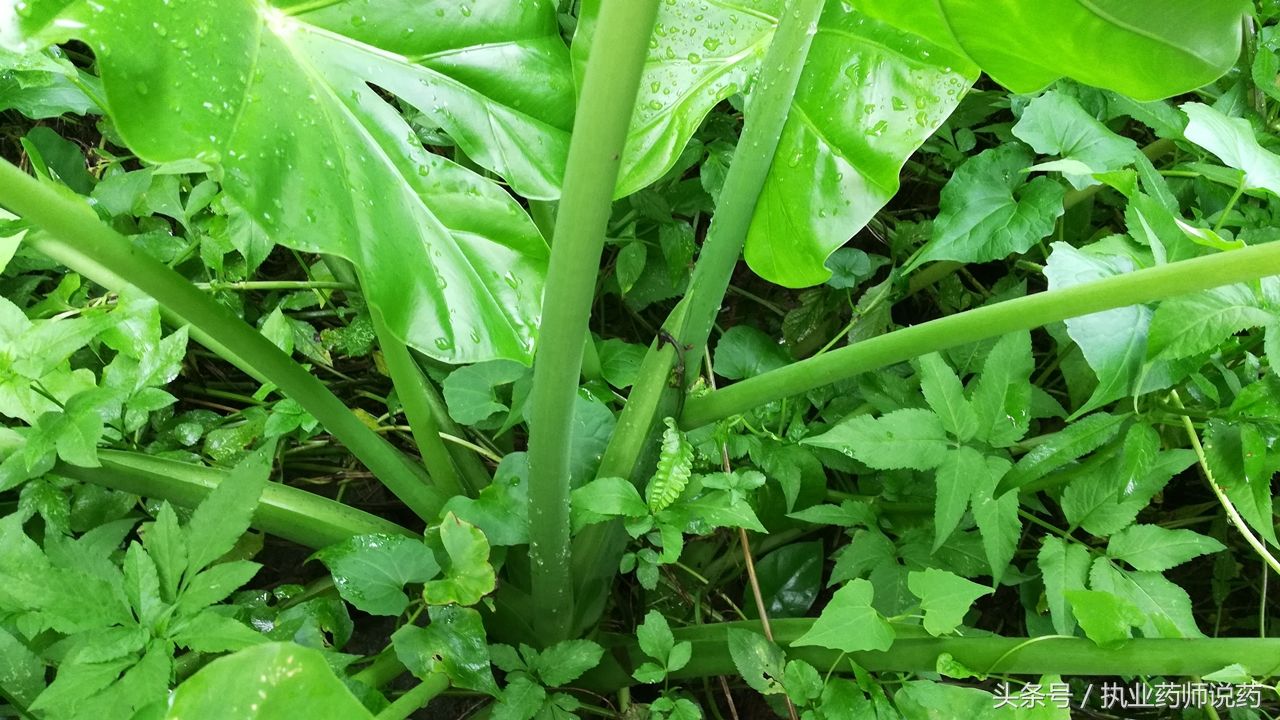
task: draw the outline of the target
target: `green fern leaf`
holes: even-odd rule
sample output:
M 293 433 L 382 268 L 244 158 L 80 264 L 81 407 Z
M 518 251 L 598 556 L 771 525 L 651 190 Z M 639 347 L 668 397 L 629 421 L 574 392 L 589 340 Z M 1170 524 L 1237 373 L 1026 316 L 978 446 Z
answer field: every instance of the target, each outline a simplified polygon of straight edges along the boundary
M 665 422 L 667 427 L 663 435 L 661 449 L 656 471 L 646 489 L 646 500 L 651 512 L 656 513 L 668 507 L 677 500 L 688 484 L 691 474 L 693 458 L 693 448 L 671 418 L 667 418 Z

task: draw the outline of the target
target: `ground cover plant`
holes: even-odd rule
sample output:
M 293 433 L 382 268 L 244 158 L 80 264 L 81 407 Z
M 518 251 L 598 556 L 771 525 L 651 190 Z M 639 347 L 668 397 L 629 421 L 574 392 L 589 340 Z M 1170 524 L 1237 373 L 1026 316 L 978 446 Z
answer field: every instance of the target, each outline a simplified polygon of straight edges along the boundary
M 1271 482 L 1280 458 L 1280 7 L 1270 1 L 900 0 L 22 0 L 0 3 L 0 714 L 28 719 L 279 718 L 859 718 L 1276 717 L 1280 647 L 1270 573 L 1280 571 Z

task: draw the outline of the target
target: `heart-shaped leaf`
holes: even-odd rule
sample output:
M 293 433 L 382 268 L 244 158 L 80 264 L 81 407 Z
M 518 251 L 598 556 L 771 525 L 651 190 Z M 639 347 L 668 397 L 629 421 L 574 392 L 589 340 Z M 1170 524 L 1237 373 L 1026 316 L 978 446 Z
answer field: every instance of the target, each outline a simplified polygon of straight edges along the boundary
M 496 184 L 427 150 L 408 123 L 383 99 L 382 92 L 394 94 L 421 114 L 421 125 L 443 129 L 472 160 L 498 173 L 527 197 L 548 198 L 557 194 L 574 100 L 567 55 L 556 26 L 554 3 L 543 0 L 512 5 L 504 0 L 287 3 L 139 0 L 34 0 L 0 7 L 0 44 L 29 50 L 75 37 L 95 48 L 110 114 L 122 138 L 140 157 L 155 163 L 196 157 L 220 172 L 226 191 L 273 240 L 293 248 L 342 256 L 356 264 L 367 296 L 395 335 L 435 358 L 458 363 L 501 357 L 528 362 L 538 320 L 547 249 L 533 224 L 514 199 Z

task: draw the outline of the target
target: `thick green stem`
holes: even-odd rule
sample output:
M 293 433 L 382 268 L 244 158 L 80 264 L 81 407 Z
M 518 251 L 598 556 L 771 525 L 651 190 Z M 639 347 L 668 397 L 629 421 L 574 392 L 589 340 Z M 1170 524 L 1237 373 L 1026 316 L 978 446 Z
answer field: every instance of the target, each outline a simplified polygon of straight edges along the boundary
M 34 248 L 69 267 L 96 279 L 121 280 L 154 297 L 166 310 L 201 332 L 192 337 L 212 339 L 211 350 L 231 350 L 228 360 L 252 368 L 255 375 L 268 379 L 303 407 L 360 459 L 379 480 L 423 520 L 433 521 L 444 501 L 440 493 L 430 486 L 407 458 L 371 430 L 316 378 L 259 333 L 171 269 L 132 247 L 128 240 L 100 221 L 80 199 L 35 179 L 8 162 L 0 161 L 0 203 L 46 232 L 32 233 L 27 240 Z
M 791 0 L 781 15 L 779 25 L 761 69 L 758 84 L 746 103 L 744 127 L 721 192 L 718 204 L 689 284 L 690 291 L 663 327 L 681 343 L 686 368 L 697 366 L 739 258 L 796 91 L 823 4 L 820 0 Z M 678 358 L 676 349 L 664 342 L 651 346 L 603 458 L 597 476 L 627 477 L 637 482 L 636 470 L 663 417 L 679 414 L 678 398 L 686 389 L 669 383 Z M 626 541 L 618 522 L 588 526 L 575 542 L 573 561 L 579 595 L 592 601 L 580 610 L 579 625 L 591 624 L 598 613 Z
M 566 638 L 570 631 L 573 598 L 570 576 L 570 494 L 569 461 L 573 414 L 589 317 L 619 165 L 659 0 L 606 0 L 601 6 L 585 70 L 567 162 L 565 181 L 556 221 L 543 306 L 543 321 L 535 363 L 529 415 L 529 508 L 533 606 L 532 611 L 540 638 L 549 645 Z
M 317 550 L 356 535 L 369 534 L 398 534 L 413 535 L 410 531 L 394 523 L 327 498 L 279 483 L 267 483 L 253 517 L 253 526 L 265 532 Z M 85 468 L 64 464 L 57 465 L 52 472 L 57 475 L 139 495 L 165 500 L 180 506 L 194 508 L 226 477 L 226 471 L 125 451 L 99 450 L 100 468 Z
M 1280 667 L 1280 639 L 1223 638 L 1134 639 L 1116 648 L 1101 648 L 1088 639 L 1053 636 L 1038 638 L 988 636 L 980 637 L 932 638 L 917 626 L 896 625 L 897 638 L 888 650 L 856 652 L 844 656 L 870 671 L 935 672 L 938 655 L 948 653 L 965 666 L 979 672 L 1018 675 L 1057 674 L 1071 676 L 1202 676 L 1239 661 L 1252 676 L 1268 677 Z M 758 622 L 740 622 L 698 626 L 675 631 L 676 642 L 689 640 L 693 645 L 692 660 L 681 670 L 672 674 L 672 678 L 691 678 L 737 673 L 727 646 L 727 631 L 734 627 L 758 632 Z M 629 673 L 646 659 L 633 638 L 614 635 L 603 640 L 610 649 L 601 666 L 580 681 L 583 686 L 604 693 L 635 683 Z M 805 660 L 816 667 L 850 671 L 840 652 L 818 647 L 789 647 L 788 658 Z M 812 626 L 813 619 L 774 620 L 775 638 L 782 646 L 789 645 Z
M 428 380 L 412 356 L 407 346 L 390 332 L 377 309 L 370 307 L 371 314 L 384 361 L 391 377 L 419 452 L 436 488 L 447 496 L 466 495 L 475 496 L 476 488 L 465 488 L 454 459 L 440 435 L 441 428 L 429 397 L 430 389 Z
M 380 345 L 395 343 L 396 348 L 403 348 L 407 356 L 407 368 L 403 354 L 396 358 L 401 375 L 410 375 L 405 381 L 413 395 L 414 415 L 410 415 L 409 402 L 402 399 L 416 441 L 418 432 L 426 432 L 426 427 L 413 430 L 414 416 L 430 418 L 424 424 L 436 424 L 436 433 L 443 441 L 448 435 L 461 436 L 462 432 L 452 421 L 436 388 L 424 373 L 412 350 L 393 336 L 379 319 L 379 327 L 375 329 Z M 475 453 L 461 447 L 445 445 L 452 462 L 453 471 L 457 474 L 460 485 L 473 495 L 488 485 L 491 479 L 488 472 Z M 325 255 L 324 261 L 336 278 L 355 289 L 360 287 L 353 263 L 339 256 Z M 419 440 L 419 449 L 433 478 L 436 472 L 447 478 L 449 469 L 442 467 L 438 470 L 431 466 L 439 462 L 439 451 L 422 449 L 431 444 Z M 388 359 L 388 368 L 394 384 L 399 388 L 401 382 L 396 375 L 397 371 Z M 428 461 L 427 454 L 434 453 Z
M 1121 307 L 1149 303 L 1169 297 L 1280 274 L 1280 243 L 1273 243 L 1160 266 L 986 306 L 898 330 L 774 370 L 697 398 L 688 400 L 680 423 L 686 429 L 701 426 L 764 404 L 905 361 L 921 355 L 1059 321 Z
M 375 716 L 375 720 L 404 720 L 446 690 L 450 684 L 448 677 L 442 671 L 430 675 L 419 684 L 407 691 Z

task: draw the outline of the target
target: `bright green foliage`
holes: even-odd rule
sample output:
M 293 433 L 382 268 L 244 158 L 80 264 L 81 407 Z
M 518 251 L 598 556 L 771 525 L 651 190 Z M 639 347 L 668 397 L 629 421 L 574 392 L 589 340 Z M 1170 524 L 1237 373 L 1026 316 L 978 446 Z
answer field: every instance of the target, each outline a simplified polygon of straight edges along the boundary
M 485 642 L 485 633 L 481 617 L 475 609 L 450 605 L 429 608 L 430 624 L 425 628 L 406 624 L 392 636 L 392 644 L 397 656 L 416 677 L 424 680 L 434 673 L 443 672 L 455 686 L 496 696 L 499 690 L 490 668 L 490 651 Z
M 810 630 L 795 641 L 794 645 L 815 645 L 848 652 L 855 652 L 863 650 L 886 650 L 892 645 L 895 633 L 892 627 L 871 605 L 873 585 L 865 580 L 855 578 L 837 591 Z
M 728 647 L 735 666 L 745 682 L 753 689 L 762 694 L 775 694 L 783 692 L 782 681 L 785 671 L 786 658 L 783 650 L 760 634 L 751 631 L 734 629 L 728 633 Z
M 603 654 L 603 649 L 596 643 L 585 640 L 571 640 L 558 643 L 540 652 L 523 643 L 518 650 L 508 645 L 494 645 L 489 650 L 494 665 L 507 673 L 507 682 L 494 706 L 493 717 L 508 720 L 538 717 L 575 717 L 574 712 L 582 705 L 575 696 L 564 692 L 547 693 L 547 689 L 568 685 L 597 665 Z
M 650 510 L 655 513 L 664 510 L 677 500 L 687 487 L 692 467 L 693 455 L 693 448 L 671 419 L 667 419 L 667 428 L 663 433 L 661 449 L 655 474 L 646 487 L 646 501 Z
M 1243 119 L 1229 117 L 1209 106 L 1199 103 L 1186 103 L 1180 106 L 1189 118 L 1185 133 L 1186 138 L 1216 155 L 1223 163 L 1244 173 L 1244 183 L 1247 188 L 1266 190 L 1280 196 L 1280 157 L 1260 145 L 1249 123 Z
M 410 602 L 403 589 L 405 585 L 430 581 L 440 573 L 440 567 L 432 551 L 419 540 L 404 536 L 382 535 L 361 535 L 322 550 L 314 556 L 326 565 L 333 576 L 335 586 L 344 599 L 360 610 L 375 615 L 400 615 Z
M 1103 646 L 1114 646 L 1130 638 L 1132 627 L 1141 625 L 1145 619 L 1141 609 L 1125 599 L 1107 592 L 1084 590 L 1067 590 L 1065 595 L 1082 629 L 1089 638 Z
M 857 0 L 856 6 L 869 14 L 926 37 L 972 60 L 999 82 L 1019 94 L 1036 91 L 1063 75 L 1092 85 L 1113 89 L 1143 100 L 1161 99 L 1215 80 L 1235 62 L 1241 21 L 1247 3 L 1231 0 L 1218 3 L 1203 3 L 1192 0 L 1091 3 L 1078 0 L 1053 0 L 1030 7 L 1013 0 L 1002 0 L 978 5 L 959 0 L 920 4 L 905 0 Z
M 983 262 L 1005 258 L 1011 254 L 1025 252 L 1034 244 L 1051 233 L 1055 222 L 1062 213 L 1063 188 L 1045 176 L 1027 181 L 1024 172 L 1033 165 L 1031 154 L 1017 144 L 1006 144 L 974 156 L 958 169 L 944 188 L 931 240 L 907 269 L 911 269 L 929 261 L 950 260 L 965 262 Z
M 1152 319 L 1148 340 L 1148 356 L 1153 359 L 1177 359 L 1206 352 L 1238 331 L 1270 324 L 1273 313 L 1261 307 L 1252 290 L 1242 285 L 1234 285 L 1173 299 L 1161 304 Z
M 471 696 L 496 720 L 573 719 L 615 711 L 628 720 L 696 720 L 725 713 L 709 676 L 756 691 L 776 714 L 806 720 L 1066 717 L 1062 708 L 1019 708 L 1057 668 L 1173 680 L 1179 673 L 1249 683 L 1273 654 L 1256 567 L 1275 563 L 1273 477 L 1280 466 L 1280 376 L 1277 119 L 1280 6 L 1229 2 L 793 0 L 478 0 L 173 3 L 157 0 L 37 0 L 0 6 L 0 204 L 0 272 L 0 712 L 39 720 L 215 716 L 400 718 L 451 714 L 442 692 Z
M 669 673 L 682 669 L 690 660 L 693 645 L 687 641 L 676 643 L 666 618 L 656 611 L 650 611 L 636 630 L 637 641 L 642 652 L 654 661 L 641 664 L 634 672 L 634 678 L 643 683 L 652 683 L 663 682 Z M 733 644 L 731 632 L 730 648 L 732 651 Z
M 823 263 L 832 252 L 866 224 L 897 190 L 899 170 L 908 157 L 953 109 L 975 77 L 960 55 L 853 12 L 848 5 L 828 4 L 821 19 L 747 238 L 746 258 L 752 269 L 767 279 L 792 287 L 818 284 L 831 275 Z M 692 0 L 678 0 L 661 6 L 647 69 L 634 112 L 618 192 L 623 196 L 651 183 L 672 167 L 699 123 L 716 103 L 751 84 L 785 7 L 779 0 L 706 5 Z M 583 46 L 599 1 L 584 3 L 584 17 L 574 44 L 576 54 Z
M 1129 393 L 1144 370 L 1148 336 L 1153 310 L 1145 306 L 1130 306 L 1067 320 L 1066 326 L 1071 339 L 1078 345 L 1099 381 L 1089 400 L 1079 411 L 1084 412 L 1101 406 Z M 1050 288 L 1068 287 L 1084 282 L 1122 274 L 1136 269 L 1134 258 L 1124 254 L 1107 253 L 1101 243 L 1079 249 L 1065 243 L 1053 243 L 1045 272 Z M 1145 371 L 1148 383 L 1165 374 L 1160 366 L 1148 366 Z
M 1250 424 L 1230 424 L 1214 419 L 1206 428 L 1205 447 L 1208 467 L 1250 527 L 1274 545 L 1280 545 L 1276 537 L 1270 479 L 1275 462 L 1264 449 L 1265 440 L 1261 430 Z M 1247 399 L 1243 391 L 1238 399 Z
M 1074 619 L 1067 603 L 1067 592 L 1085 590 L 1090 562 L 1089 550 L 1085 546 L 1050 536 L 1045 538 L 1037 557 L 1037 564 L 1041 570 L 1046 602 L 1055 631 L 1059 634 L 1070 635 L 1075 626 Z
M 500 400 L 496 392 L 499 387 L 510 384 L 527 375 L 527 369 L 518 363 L 504 360 L 496 360 L 461 367 L 450 374 L 442 384 L 442 391 L 448 406 L 450 416 L 454 421 L 464 425 L 481 425 L 492 419 L 503 419 L 499 414 L 511 409 Z
M 1116 435 L 1125 420 L 1124 416 L 1112 416 L 1106 413 L 1096 413 L 1073 423 L 1063 430 L 1037 445 L 1020 458 L 1017 463 L 1003 478 L 1004 486 L 1019 488 L 1104 445 Z
M 826 433 L 807 439 L 806 443 L 840 450 L 873 468 L 887 469 L 904 468 L 927 470 L 939 466 L 946 454 L 946 434 L 942 423 L 934 413 L 919 409 L 902 409 L 877 418 L 862 416 L 850 418 Z
M 964 394 L 964 388 L 956 374 L 936 352 L 920 357 L 918 362 L 921 380 L 921 390 L 927 402 L 936 414 L 947 432 L 963 442 L 972 438 L 978 430 L 978 419 L 971 404 Z
M 248 720 L 282 720 L 300 715 L 319 718 L 340 717 L 356 720 L 373 717 L 335 675 L 321 652 L 291 643 L 267 643 L 214 661 L 178 687 L 163 717 L 169 720 L 236 717 Z
M 908 586 L 913 594 L 920 598 L 924 617 L 924 626 L 932 635 L 940 635 L 952 632 L 962 621 L 965 614 L 976 599 L 992 592 L 992 588 L 974 583 L 947 571 L 931 568 L 921 572 L 913 572 L 908 575 Z
M 176 647 L 209 654 L 237 650 L 266 641 L 264 637 L 215 606 L 254 577 L 260 564 L 233 559 L 213 564 L 229 552 L 249 527 L 250 515 L 265 484 L 270 454 L 261 450 L 249 456 L 193 513 L 185 527 L 180 526 L 170 505 L 162 505 L 153 524 L 146 526 L 144 543 L 130 542 L 121 562 L 111 556 L 135 523 L 128 519 L 105 524 L 77 538 L 47 535 L 43 551 L 23 530 L 24 514 L 12 514 L 0 521 L 0 581 L 0 612 L 20 618 L 24 636 L 50 630 L 59 640 L 64 652 L 39 658 L 35 653 L 49 653 L 48 646 L 24 646 L 16 636 L 4 633 L 14 648 L 15 673 L 33 673 L 30 663 L 57 662 L 57 675 L 47 687 L 26 680 L 15 687 L 28 696 L 31 709 L 56 717 L 132 718 L 134 711 L 165 698 Z
M 1110 537 L 1107 547 L 1107 554 L 1110 558 L 1123 561 L 1138 570 L 1153 571 L 1164 571 L 1204 554 L 1218 552 L 1226 548 L 1218 541 L 1189 530 L 1171 530 L 1154 525 L 1133 525 Z
M 1041 155 L 1057 156 L 1061 160 L 1040 166 L 1046 170 L 1050 164 L 1063 172 L 1074 188 L 1079 189 L 1097 183 L 1088 175 L 1116 170 L 1131 164 L 1137 151 L 1136 144 L 1131 140 L 1114 134 L 1081 107 L 1077 101 L 1059 92 L 1049 91 L 1034 98 L 1023 111 L 1018 123 L 1012 129 L 1013 134 Z M 1080 172 L 1072 172 L 1071 167 L 1079 167 Z
M 226 5 L 126 1 L 107 3 L 37 1 L 24 16 L 2 18 L 7 45 L 38 46 L 67 39 L 68 27 L 97 50 L 102 62 L 103 84 L 115 125 L 133 150 L 154 163 L 196 158 L 221 172 L 227 191 L 271 239 L 298 249 L 340 255 L 358 265 L 367 294 L 395 333 L 427 354 L 456 362 L 506 357 L 527 362 L 531 354 L 547 248 L 516 202 L 490 181 L 423 149 L 412 129 L 365 82 L 370 78 L 419 109 L 429 126 L 445 129 L 477 160 L 500 172 L 532 198 L 557 194 L 571 100 L 566 51 L 559 45 L 549 2 L 532 3 L 519 13 L 507 13 L 505 3 L 493 2 L 450 20 L 466 30 L 440 25 L 435 10 L 459 12 L 444 2 L 358 11 L 331 7 L 296 11 L 239 1 Z M 491 44 L 507 42 L 520 47 L 521 64 L 541 80 L 513 83 L 503 68 L 484 69 Z
M 495 589 L 495 572 L 489 561 L 490 546 L 482 532 L 451 514 L 446 514 L 439 527 L 440 540 L 449 561 L 442 578 L 428 581 L 424 584 L 423 597 L 429 605 L 442 605 L 453 603 L 464 605 L 474 605 Z

